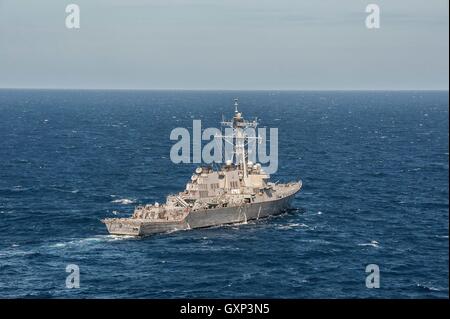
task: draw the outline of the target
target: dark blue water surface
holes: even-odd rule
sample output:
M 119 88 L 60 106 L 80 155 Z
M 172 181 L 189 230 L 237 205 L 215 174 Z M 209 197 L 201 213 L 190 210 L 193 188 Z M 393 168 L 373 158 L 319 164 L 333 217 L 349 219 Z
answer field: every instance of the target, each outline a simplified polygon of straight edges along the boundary
M 235 297 L 328 298 L 356 297 L 437 298 L 448 297 L 449 203 L 448 199 L 449 153 L 448 92 L 297 92 L 83 91 L 38 91 L 0 90 L 0 297 L 112 298 Z M 201 119 L 203 127 L 217 127 L 222 114 L 232 115 L 232 99 L 238 95 L 244 115 L 261 117 L 261 125 L 279 128 L 279 169 L 272 179 L 283 181 L 302 179 L 305 186 L 294 202 L 295 211 L 261 221 L 246 224 L 178 232 L 138 239 L 109 236 L 100 218 L 130 215 L 137 204 L 164 200 L 166 195 L 183 189 L 195 166 L 191 164 L 173 164 L 170 160 L 170 131 L 176 127 L 192 127 L 192 119 Z M 380 289 L 367 289 L 365 283 L 367 264 L 378 264 L 381 274 Z M 80 289 L 66 289 L 67 264 L 77 264 L 81 270 Z

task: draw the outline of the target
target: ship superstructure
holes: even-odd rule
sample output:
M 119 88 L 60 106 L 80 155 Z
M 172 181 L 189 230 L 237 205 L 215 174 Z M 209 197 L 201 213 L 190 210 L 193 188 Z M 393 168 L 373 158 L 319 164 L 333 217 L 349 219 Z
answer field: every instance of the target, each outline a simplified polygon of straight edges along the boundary
M 197 167 L 186 186 L 184 191 L 167 196 L 166 203 L 162 204 L 155 203 L 136 207 L 133 215 L 129 218 L 109 218 L 102 220 L 111 234 L 130 235 L 139 236 L 162 232 L 244 222 L 269 216 L 279 214 L 288 209 L 294 196 L 302 187 L 301 181 L 284 184 L 272 183 L 269 176 L 259 163 L 253 163 L 249 161 L 246 143 L 250 138 L 259 139 L 247 135 L 245 131 L 248 128 L 257 128 L 257 121 L 246 121 L 238 109 L 238 102 L 236 98 L 234 116 L 231 121 L 222 121 L 222 125 L 233 128 L 231 136 L 217 136 L 233 142 L 233 159 L 225 159 L 225 163 L 217 170 L 207 165 Z

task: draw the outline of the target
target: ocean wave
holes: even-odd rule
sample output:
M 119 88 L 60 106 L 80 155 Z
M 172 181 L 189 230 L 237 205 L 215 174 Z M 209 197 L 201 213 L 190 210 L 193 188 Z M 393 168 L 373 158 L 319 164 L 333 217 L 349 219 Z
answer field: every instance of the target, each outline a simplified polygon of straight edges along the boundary
M 133 239 L 137 238 L 133 236 L 119 235 L 97 235 L 97 236 L 85 238 L 70 240 L 72 241 L 62 242 L 56 243 L 49 246 L 49 247 L 56 248 L 62 248 L 72 246 L 84 246 L 95 243 L 104 242 L 112 242 L 122 240 Z
M 35 252 L 31 251 L 20 250 L 14 249 L 17 247 L 12 247 L 14 248 L 10 248 L 3 250 L 0 251 L 0 257 L 2 258 L 15 257 L 19 256 L 21 257 L 33 254 Z
M 113 200 L 112 203 L 118 203 L 124 205 L 132 204 L 136 202 L 134 201 L 136 200 L 124 198 L 122 199 Z
M 15 192 L 22 192 L 30 190 L 30 188 L 24 187 L 20 185 L 16 185 L 18 186 L 14 186 L 11 188 L 6 190 L 6 191 Z
M 313 243 L 328 245 L 333 243 L 332 242 L 322 239 L 302 239 L 304 240 L 300 240 L 300 242 Z
M 430 286 L 429 286 L 419 283 L 417 283 L 416 286 L 422 289 L 430 291 L 440 291 L 442 290 L 436 287 Z
M 379 242 L 378 242 L 374 240 L 373 240 L 369 243 L 361 243 L 357 245 L 360 246 L 370 246 L 375 248 L 379 248 L 380 246 L 379 247 Z
M 280 225 L 275 228 L 283 230 L 295 228 L 298 227 L 304 227 L 312 229 L 311 228 L 311 227 L 305 224 L 301 223 L 291 223 L 284 225 Z

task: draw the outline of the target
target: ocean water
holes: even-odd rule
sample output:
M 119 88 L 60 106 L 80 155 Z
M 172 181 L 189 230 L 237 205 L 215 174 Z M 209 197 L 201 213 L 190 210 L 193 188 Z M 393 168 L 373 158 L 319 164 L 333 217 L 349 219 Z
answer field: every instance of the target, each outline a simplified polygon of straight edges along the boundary
M 448 298 L 449 210 L 449 151 L 448 92 L 324 92 L 140 91 L 46 91 L 0 90 L 0 297 L 53 298 L 200 298 L 241 297 L 300 298 Z M 232 115 L 232 98 L 239 96 L 243 115 L 261 117 L 261 126 L 279 128 L 279 169 L 272 179 L 283 181 L 302 178 L 304 187 L 293 203 L 295 210 L 280 216 L 245 224 L 169 233 L 138 239 L 108 235 L 100 218 L 131 215 L 135 205 L 157 201 L 162 202 L 167 194 L 182 190 L 196 165 L 170 163 L 169 154 L 173 142 L 168 137 L 174 127 L 192 127 L 192 119 L 202 119 L 204 127 L 217 127 L 222 115 Z M 67 264 L 77 264 L 80 269 L 80 289 L 66 289 Z M 380 289 L 366 289 L 367 264 L 377 264 L 380 269 Z

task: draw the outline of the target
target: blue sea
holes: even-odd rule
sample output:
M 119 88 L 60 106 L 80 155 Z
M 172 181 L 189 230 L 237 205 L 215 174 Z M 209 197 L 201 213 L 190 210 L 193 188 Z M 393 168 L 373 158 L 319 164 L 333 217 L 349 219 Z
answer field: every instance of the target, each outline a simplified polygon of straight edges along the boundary
M 374 92 L 346 91 L 130 91 L 0 90 L 0 298 L 243 298 L 449 298 L 449 105 L 448 92 L 430 91 Z M 233 97 L 239 97 L 241 111 L 248 117 L 258 116 L 262 126 L 279 128 L 279 167 L 272 180 L 283 182 L 302 179 L 303 188 L 293 203 L 294 210 L 279 216 L 245 224 L 167 233 L 139 239 L 109 235 L 100 219 L 107 217 L 125 217 L 131 214 L 135 205 L 164 201 L 167 194 L 183 190 L 195 164 L 173 164 L 170 160 L 170 131 L 176 127 L 192 127 L 192 119 L 202 119 L 202 127 L 218 127 L 222 114 L 231 116 L 234 110 L 232 103 Z M 80 268 L 80 288 L 66 289 L 66 267 L 74 263 Z M 366 267 L 369 263 L 379 265 L 380 288 L 366 288 Z

